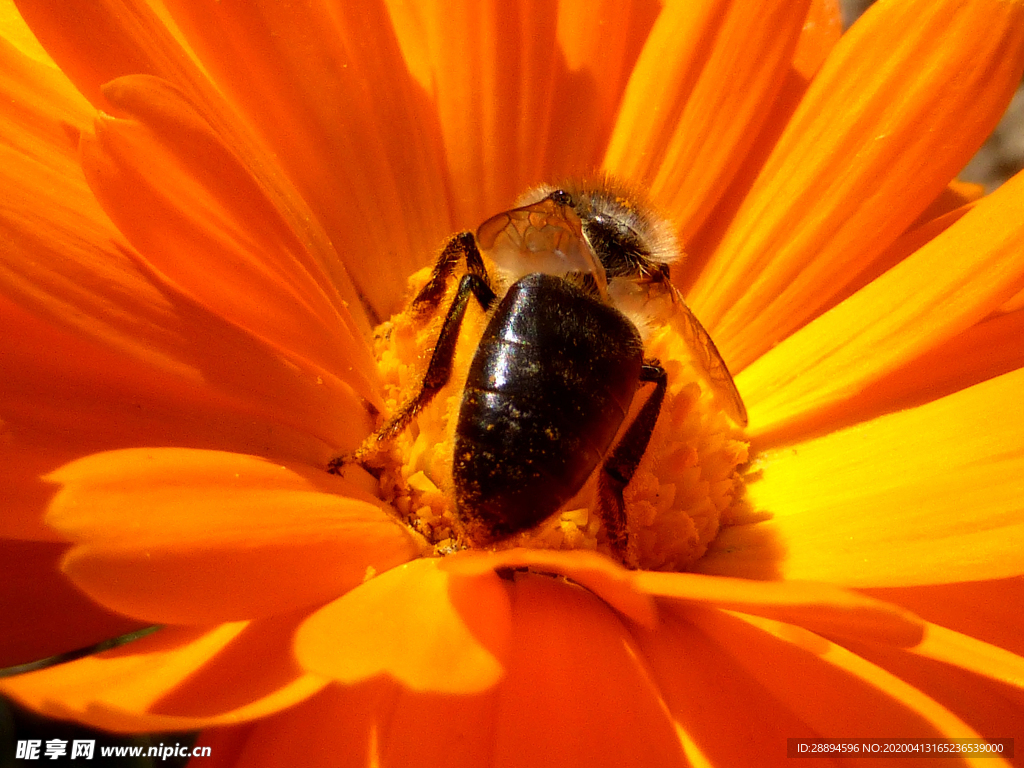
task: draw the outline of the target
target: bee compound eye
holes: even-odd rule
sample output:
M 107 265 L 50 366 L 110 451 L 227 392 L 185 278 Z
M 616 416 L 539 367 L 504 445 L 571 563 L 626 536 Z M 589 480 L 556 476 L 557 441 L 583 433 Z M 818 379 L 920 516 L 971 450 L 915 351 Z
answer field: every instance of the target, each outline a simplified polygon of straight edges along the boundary
M 571 207 L 575 207 L 575 203 L 571 195 L 564 190 L 560 189 L 551 193 L 549 197 L 552 201 L 560 205 Z

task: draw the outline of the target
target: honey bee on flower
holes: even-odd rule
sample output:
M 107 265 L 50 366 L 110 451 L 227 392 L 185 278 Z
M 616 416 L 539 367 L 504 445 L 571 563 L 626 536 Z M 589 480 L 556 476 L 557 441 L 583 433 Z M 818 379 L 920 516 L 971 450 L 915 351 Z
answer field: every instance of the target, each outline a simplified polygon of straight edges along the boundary
M 746 426 L 746 410 L 727 367 L 712 340 L 670 281 L 670 265 L 682 255 L 670 226 L 624 190 L 606 181 L 539 187 L 523 195 L 513 209 L 489 218 L 476 230 L 451 237 L 407 311 L 416 319 L 444 314 L 417 390 L 355 454 L 332 461 L 335 473 L 399 434 L 451 380 L 463 319 L 473 299 L 488 317 L 462 385 L 452 444 L 451 480 L 456 530 L 472 545 L 489 545 L 536 527 L 572 500 L 594 474 L 596 511 L 609 552 L 634 568 L 642 561 L 631 532 L 623 495 L 648 449 L 669 385 L 666 367 L 646 350 L 656 332 L 668 330 L 684 343 L 699 379 L 736 425 Z M 462 265 L 465 270 L 452 297 L 449 284 Z

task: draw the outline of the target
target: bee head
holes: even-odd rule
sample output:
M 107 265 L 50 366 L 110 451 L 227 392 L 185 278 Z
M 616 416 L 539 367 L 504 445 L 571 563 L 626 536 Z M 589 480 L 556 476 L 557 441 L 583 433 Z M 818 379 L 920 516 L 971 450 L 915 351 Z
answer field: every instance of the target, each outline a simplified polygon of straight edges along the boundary
M 646 204 L 638 203 L 637 192 L 619 187 L 607 178 L 596 183 L 566 184 L 560 187 L 543 186 L 531 191 L 519 203 L 535 202 L 548 197 L 558 204 L 572 208 L 580 220 L 585 237 L 606 271 L 608 279 L 625 278 L 657 282 L 668 278 L 670 263 L 680 258 L 680 250 L 670 224 L 653 213 Z

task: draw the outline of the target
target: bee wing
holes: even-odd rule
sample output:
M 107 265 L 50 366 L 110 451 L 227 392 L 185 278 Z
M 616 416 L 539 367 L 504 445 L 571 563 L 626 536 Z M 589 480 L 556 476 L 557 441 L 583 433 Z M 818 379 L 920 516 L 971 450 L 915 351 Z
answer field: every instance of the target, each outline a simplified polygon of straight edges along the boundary
M 748 423 L 746 408 L 733 380 L 732 376 L 709 334 L 683 300 L 677 289 L 666 282 L 672 293 L 673 308 L 670 321 L 673 327 L 685 341 L 706 376 L 706 380 L 731 418 L 739 425 L 745 427 Z
M 580 219 L 572 208 L 547 197 L 539 202 L 497 214 L 481 224 L 476 233 L 477 242 L 481 250 L 493 260 L 509 284 L 528 274 L 539 272 L 560 276 L 572 273 L 592 274 L 601 286 L 605 281 L 604 268 L 597 259 L 584 236 Z

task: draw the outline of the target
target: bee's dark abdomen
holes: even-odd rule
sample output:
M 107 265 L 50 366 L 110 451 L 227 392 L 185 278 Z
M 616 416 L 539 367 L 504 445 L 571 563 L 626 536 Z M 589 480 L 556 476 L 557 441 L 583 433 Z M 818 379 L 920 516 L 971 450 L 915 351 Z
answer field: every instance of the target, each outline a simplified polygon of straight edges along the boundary
M 642 361 L 642 343 L 635 327 L 619 311 L 600 302 L 560 278 L 533 273 L 511 286 L 486 328 L 468 374 L 456 432 L 453 472 L 458 512 L 462 520 L 489 539 L 499 539 L 537 525 L 575 495 L 608 450 L 628 410 L 638 383 Z

